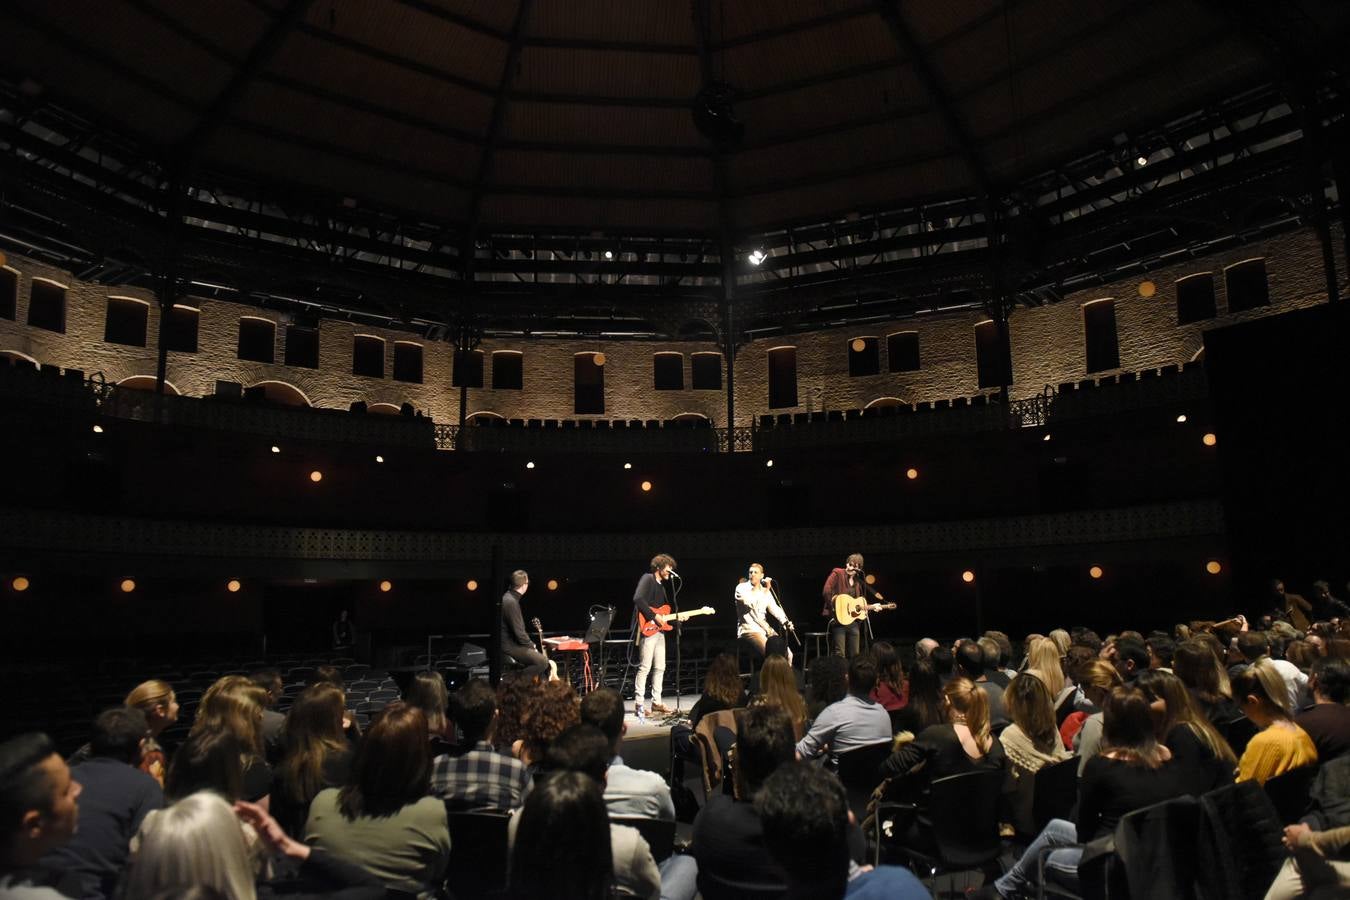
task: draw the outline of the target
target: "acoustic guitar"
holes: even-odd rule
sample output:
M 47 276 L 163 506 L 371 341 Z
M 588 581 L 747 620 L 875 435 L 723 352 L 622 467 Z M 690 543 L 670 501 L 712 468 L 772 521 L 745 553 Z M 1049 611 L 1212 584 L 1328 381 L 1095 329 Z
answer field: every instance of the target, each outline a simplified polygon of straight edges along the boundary
M 683 612 L 671 616 L 669 604 L 652 607 L 653 615 L 660 615 L 666 618 L 666 625 L 658 625 L 656 621 L 647 619 L 638 610 L 639 639 L 657 634 L 660 631 L 669 631 L 673 629 L 672 622 L 678 621 L 682 622 L 692 617 L 715 614 L 715 609 L 709 606 Z
M 834 597 L 836 621 L 842 625 L 850 625 L 854 622 L 867 619 L 869 612 L 896 609 L 896 603 L 875 603 L 869 604 L 864 597 L 856 597 L 841 593 Z M 884 599 L 880 593 L 874 595 L 879 599 Z

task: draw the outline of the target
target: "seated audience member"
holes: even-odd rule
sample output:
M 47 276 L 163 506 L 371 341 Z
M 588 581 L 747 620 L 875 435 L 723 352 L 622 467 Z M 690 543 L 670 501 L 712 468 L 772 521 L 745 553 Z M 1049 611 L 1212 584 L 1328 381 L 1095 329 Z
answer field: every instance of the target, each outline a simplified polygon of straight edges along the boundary
M 872 699 L 889 712 L 905 707 L 907 700 L 907 690 L 898 652 L 891 643 L 884 641 L 876 641 L 870 649 L 876 660 L 878 673 L 877 684 L 872 693 Z
M 917 900 L 931 896 L 910 870 L 896 866 L 860 869 L 851 862 L 849 847 L 849 807 L 842 783 L 816 766 L 796 761 L 779 767 L 766 781 L 755 802 L 767 846 L 788 877 L 787 900 L 884 900 Z
M 704 716 L 711 713 L 742 708 L 746 705 L 748 699 L 738 672 L 735 657 L 722 652 L 711 660 L 706 671 L 702 695 L 690 710 L 690 720 L 688 724 L 678 723 L 671 729 L 671 738 L 677 771 L 675 776 L 682 777 L 684 761 L 697 763 L 700 758 L 693 741 L 693 733 Z
M 944 685 L 954 677 L 954 658 L 953 651 L 946 646 L 933 649 L 929 657 L 941 683 Z
M 306 688 L 296 699 L 286 719 L 284 755 L 275 769 L 270 798 L 270 811 L 286 833 L 302 834 L 312 800 L 322 789 L 342 786 L 348 780 L 354 751 L 342 732 L 343 692 L 332 684 L 323 683 Z
M 1192 638 L 1178 645 L 1174 652 L 1174 672 L 1187 688 L 1198 709 L 1216 726 L 1230 722 L 1241 716 L 1241 711 L 1233 701 L 1226 671 L 1215 654 L 1215 649 L 1210 642 L 1197 638 Z
M 361 736 L 360 725 L 352 711 L 347 708 L 346 703 L 347 693 L 345 679 L 342 672 L 338 667 L 331 665 L 321 665 L 316 667 L 315 673 L 308 681 L 308 686 L 313 686 L 317 684 L 329 684 L 341 690 L 343 695 L 343 732 L 348 741 L 354 746 Z
M 1127 633 L 1121 635 L 1115 642 L 1111 658 L 1124 682 L 1129 683 L 1140 673 L 1149 669 L 1149 654 L 1144 641 L 1137 633 Z
M 1313 664 L 1309 685 L 1314 704 L 1295 717 L 1296 724 L 1308 733 L 1316 747 L 1319 760 L 1325 762 L 1345 754 L 1350 748 L 1350 706 L 1345 705 L 1350 701 L 1350 660 L 1331 658 L 1320 658 Z
M 999 651 L 998 669 L 1008 681 L 1018 673 L 1011 666 L 1013 655 L 1013 649 L 1010 639 L 1006 633 L 994 630 L 987 630 L 984 636 L 990 638 L 997 644 Z
M 1293 640 L 1285 647 L 1284 658 L 1305 673 L 1309 672 L 1313 664 L 1321 655 L 1317 645 L 1313 642 L 1308 640 Z M 1312 688 L 1309 687 L 1309 697 Z
M 203 790 L 213 791 L 232 803 L 241 798 L 245 752 L 239 740 L 229 732 L 207 731 L 190 735 L 173 756 L 167 773 L 164 791 L 166 799 L 172 802 Z
M 434 671 L 418 671 L 410 682 L 404 697 L 405 702 L 421 710 L 426 719 L 430 737 L 430 752 L 433 757 L 450 751 L 454 748 L 450 742 L 452 731 L 447 713 L 449 702 L 448 692 L 442 673 Z
M 1327 581 L 1323 580 L 1313 581 L 1311 601 L 1315 619 L 1321 621 L 1350 618 L 1350 606 L 1332 595 Z
M 381 900 L 385 888 L 378 879 L 340 857 L 291 839 L 269 814 L 256 804 L 238 803 L 234 809 L 220 796 L 204 790 L 184 798 L 167 808 L 150 813 L 141 826 L 122 885 L 123 897 L 155 897 L 168 890 L 185 890 L 201 886 L 211 887 L 230 900 L 252 900 L 277 896 L 270 883 L 255 883 L 254 862 L 239 822 L 247 823 L 270 851 L 298 865 L 298 874 L 305 883 L 319 889 L 313 892 L 284 891 L 283 896 L 297 900 L 332 898 L 339 900 Z
M 1051 850 L 1044 866 L 1055 871 L 1058 880 L 1077 890 L 1077 868 L 1083 852 L 1082 844 L 1112 834 L 1123 816 L 1134 810 L 1185 794 L 1196 795 L 1207 787 L 1196 780 L 1193 770 L 1172 763 L 1170 751 L 1156 740 L 1154 716 L 1145 693 L 1135 686 L 1114 687 L 1104 701 L 1103 750 L 1089 761 L 1080 780 L 1076 824 L 1062 819 L 1051 820 L 1008 872 L 973 895 L 977 898 L 1011 897 L 1034 892 L 1037 869 L 1043 850 Z
M 38 861 L 71 839 L 77 825 L 81 787 L 47 735 L 29 732 L 0 743 L 0 897 L 28 900 L 65 900 L 80 896 L 78 876 L 70 872 L 45 868 Z
M 675 811 L 669 786 L 660 774 L 627 766 L 618 752 L 625 732 L 623 699 L 616 690 L 602 687 L 587 694 L 580 704 L 580 721 L 595 727 L 605 736 L 609 749 L 604 789 L 605 802 L 611 816 L 631 816 L 674 821 Z
M 1350 825 L 1322 831 L 1313 830 L 1306 823 L 1285 826 L 1283 842 L 1292 855 L 1284 863 L 1265 896 L 1265 900 L 1294 900 L 1301 897 L 1319 898 L 1325 900 L 1350 896 L 1350 850 Z
M 1171 638 L 1164 635 L 1151 635 L 1145 645 L 1149 655 L 1149 668 L 1153 670 L 1161 670 L 1171 672 L 1173 667 L 1173 660 L 1176 644 Z
M 523 732 L 521 724 L 527 700 L 533 693 L 538 683 L 534 679 L 517 672 L 505 672 L 502 676 L 497 687 L 497 712 L 491 738 L 495 748 L 502 752 L 512 753 L 517 741 L 521 739 Z
M 162 732 L 177 721 L 179 713 L 179 705 L 172 687 L 162 680 L 150 680 L 137 685 L 123 700 L 125 706 L 138 709 L 147 717 L 148 738 L 138 766 L 143 771 L 152 776 L 163 786 L 168 764 L 166 749 L 158 742 Z
M 476 678 L 469 681 L 451 697 L 452 714 L 461 740 L 461 747 L 468 746 L 468 750 L 458 755 L 442 754 L 433 759 L 429 792 L 465 808 L 480 807 L 502 810 L 519 809 L 529 784 L 529 774 L 524 764 L 513 756 L 496 750 L 491 743 L 493 730 L 498 719 L 496 694 L 484 679 Z
M 1062 658 L 1067 652 L 1068 648 L 1072 643 L 1072 638 L 1068 631 L 1062 628 L 1058 628 L 1051 631 L 1046 637 L 1055 644 L 1058 655 Z
M 274 766 L 279 762 L 284 751 L 284 738 L 285 716 L 276 710 L 276 705 L 280 702 L 285 686 L 279 671 L 275 669 L 262 669 L 252 672 L 249 676 L 250 680 L 264 692 L 263 701 L 262 735 L 265 758 L 268 764 Z
M 579 772 L 560 772 L 544 781 L 531 792 L 519 816 L 510 857 L 509 892 L 513 900 L 535 900 L 546 897 L 552 900 L 608 900 L 613 879 L 613 856 L 610 843 L 611 828 L 600 788 L 593 779 Z
M 1079 757 L 1079 775 L 1081 779 L 1088 760 L 1098 752 L 1103 728 L 1103 703 L 1110 691 L 1123 683 L 1118 668 L 1105 659 L 1097 659 L 1084 671 L 1085 680 L 1082 686 L 1085 696 L 1097 711 L 1090 714 L 1074 737 L 1075 748 Z
M 81 786 L 77 830 L 71 839 L 45 856 L 42 865 L 75 873 L 81 882 L 81 897 L 90 900 L 111 897 L 126 861 L 131 839 L 148 813 L 163 806 L 163 791 L 155 779 L 137 768 L 148 731 L 144 714 L 136 708 L 119 707 L 102 712 L 94 721 L 90 758 L 71 769 L 71 777 Z
M 786 874 L 769 851 L 753 801 L 767 778 L 779 767 L 793 760 L 794 748 L 791 720 L 779 707 L 766 705 L 749 708 L 737 724 L 736 761 L 734 772 L 736 787 L 735 796 L 714 793 L 695 819 L 690 854 L 696 862 L 700 880 L 709 872 L 727 881 L 773 885 L 786 885 Z
M 928 727 L 947 722 L 943 704 L 942 685 L 930 660 L 918 659 L 910 670 L 906 705 L 898 711 L 895 717 L 895 730 L 918 734 Z
M 1308 734 L 1293 721 L 1288 704 L 1289 696 L 1282 678 L 1268 659 L 1261 659 L 1239 672 L 1232 680 L 1232 687 L 1243 713 L 1260 731 L 1251 739 L 1239 762 L 1238 781 L 1254 780 L 1261 784 L 1283 773 L 1318 761 L 1316 748 Z
M 1196 708 L 1186 688 L 1174 674 L 1159 669 L 1140 674 L 1135 683 L 1149 696 L 1156 722 L 1158 738 L 1171 752 L 1175 765 L 1194 768 L 1196 781 L 1207 784 L 1212 789 L 1231 783 L 1236 773 L 1237 759 L 1229 743 Z
M 841 754 L 863 747 L 890 741 L 892 736 L 889 716 L 881 706 L 870 698 L 878 676 L 875 661 L 869 652 L 858 653 L 849 663 L 847 681 L 848 695 L 841 700 L 827 707 L 816 717 L 807 733 L 797 744 L 797 750 L 802 759 L 813 759 L 827 751 L 835 762 Z
M 817 656 L 810 664 L 805 697 L 808 722 L 814 720 L 828 706 L 843 699 L 848 693 L 847 680 L 848 663 L 840 656 Z
M 1284 683 L 1288 699 L 1287 703 L 1282 705 L 1292 714 L 1301 709 L 1306 693 L 1308 676 L 1287 660 L 1271 658 L 1271 648 L 1269 636 L 1265 633 L 1248 631 L 1239 635 L 1237 646 L 1245 662 L 1230 671 L 1230 678 L 1236 675 L 1237 671 L 1262 660 L 1268 661 Z M 1238 695 L 1234 692 L 1235 700 Z
M 579 710 L 575 691 L 569 683 L 556 680 L 551 682 L 535 683 L 526 697 L 521 722 L 522 733 L 513 750 L 518 759 L 532 770 L 538 766 L 549 744 L 566 729 L 579 722 Z
M 1012 722 L 998 737 L 1009 762 L 1012 774 L 1016 778 L 1032 775 L 1042 767 L 1068 758 L 1072 755 L 1063 745 L 1056 727 L 1050 692 L 1035 670 L 1028 670 L 1012 680 L 1005 694 L 1006 707 Z
M 262 726 L 266 692 L 244 676 L 228 675 L 217 680 L 203 695 L 189 737 L 211 734 L 230 734 L 237 738 L 241 746 L 243 772 L 239 799 L 260 803 L 266 809 L 273 773 L 264 758 Z
M 348 782 L 340 789 L 324 789 L 313 800 L 306 826 L 306 843 L 359 865 L 377 877 L 389 889 L 430 897 L 444 876 L 451 850 L 445 802 L 428 794 L 430 768 L 429 737 L 423 713 L 401 701 L 390 704 L 380 718 L 372 724 L 357 750 Z
M 938 641 L 929 637 L 925 637 L 918 640 L 915 645 L 915 661 L 929 658 L 932 652 L 940 646 Z
M 1052 708 L 1056 709 L 1056 723 L 1060 722 L 1077 708 L 1088 706 L 1078 684 L 1067 677 L 1065 666 L 1065 655 L 1060 652 L 1059 644 L 1049 637 L 1035 640 L 1029 648 L 1027 670 L 1038 676 L 1045 685 L 1051 696 Z M 994 717 L 993 722 L 996 729 L 1001 727 L 998 719 Z
M 989 720 L 993 729 L 998 732 L 1008 724 L 1008 720 L 1004 700 L 1004 690 L 987 679 L 984 668 L 984 655 L 978 644 L 972 641 L 965 641 L 955 652 L 955 668 L 957 677 L 963 677 L 974 683 L 987 694 L 989 702 Z M 1058 655 L 1056 650 L 1055 665 L 1058 670 Z M 1060 678 L 1062 684 L 1062 674 Z
M 1000 742 L 992 736 L 989 723 L 987 694 L 966 678 L 951 680 L 944 689 L 944 706 L 949 722 L 927 728 L 911 741 L 900 745 L 880 766 L 880 776 L 891 780 L 885 790 L 887 799 L 913 803 L 922 808 L 926 807 L 931 782 L 936 779 L 982 769 L 1003 769 L 1007 762 Z M 916 821 L 910 823 L 909 833 L 901 839 L 903 843 L 912 844 L 923 839 L 920 824 Z
M 793 722 L 794 732 L 798 739 L 805 733 L 806 717 L 806 703 L 797 687 L 796 676 L 787 660 L 781 656 L 768 656 L 762 668 L 759 680 L 760 692 L 752 699 L 751 704 L 775 704 L 787 711 Z
M 998 643 L 991 637 L 980 637 L 976 642 L 981 650 L 983 657 L 984 675 L 988 681 L 1005 690 L 1012 679 L 1003 670 L 999 664 L 1001 653 Z
M 581 774 L 598 786 L 603 796 L 611 746 L 597 727 L 583 723 L 570 727 L 555 739 L 546 751 L 535 787 L 527 799 L 523 810 L 513 814 L 509 829 L 512 843 L 518 838 L 520 826 L 535 794 L 549 782 L 563 774 Z M 647 842 L 635 828 L 610 822 L 607 845 L 611 848 L 612 884 L 620 894 L 657 900 L 662 894 L 662 877 Z

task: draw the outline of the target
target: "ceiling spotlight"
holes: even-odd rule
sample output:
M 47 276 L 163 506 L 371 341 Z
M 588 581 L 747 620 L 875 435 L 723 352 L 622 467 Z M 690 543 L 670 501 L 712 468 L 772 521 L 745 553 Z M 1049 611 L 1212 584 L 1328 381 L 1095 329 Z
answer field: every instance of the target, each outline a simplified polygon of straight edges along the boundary
M 625 462 L 623 466 L 624 470 L 631 470 L 632 466 L 631 462 Z
M 602 367 L 606 364 L 607 358 L 603 352 L 597 352 L 593 354 L 592 359 L 595 366 Z
M 1090 567 L 1088 572 L 1091 578 L 1096 579 L 1102 578 L 1104 571 L 1101 566 L 1094 565 Z
M 232 593 L 240 592 L 242 586 L 240 580 L 229 580 L 226 586 L 228 591 Z
M 652 483 L 649 481 L 643 481 L 640 487 L 643 492 L 650 492 L 652 488 Z
M 1043 442 L 1048 442 L 1052 439 L 1052 435 L 1050 433 L 1046 433 L 1042 438 Z
M 607 249 L 603 252 L 604 259 L 608 261 L 614 259 L 614 254 L 613 250 Z
M 772 459 L 768 459 L 765 464 L 766 464 L 766 467 L 771 468 L 774 466 L 774 460 Z
M 312 482 L 317 483 L 321 481 L 323 477 L 323 473 L 319 470 L 315 470 L 310 473 L 310 479 Z
M 876 576 L 872 574 L 867 574 L 864 579 L 867 585 L 874 585 L 876 582 Z
M 11 583 L 12 589 L 16 592 L 22 592 L 27 590 L 30 585 L 29 579 L 23 576 L 16 576 Z
M 761 248 L 756 248 L 748 254 L 747 258 L 750 263 L 755 266 L 760 266 L 767 257 L 767 255 Z
M 381 455 L 375 455 L 375 463 L 383 463 L 385 458 Z
M 1222 570 L 1222 564 L 1217 560 L 1211 560 L 1207 562 L 1205 567 L 1207 572 L 1212 575 L 1218 575 Z
M 384 580 L 379 583 L 379 591 L 388 593 L 392 588 L 392 583 L 388 580 Z
M 861 338 L 854 338 L 850 345 L 853 352 L 858 353 L 865 352 L 867 345 L 865 340 Z
M 910 480 L 916 480 L 919 476 L 919 471 L 915 468 L 908 468 L 906 472 L 906 477 Z
M 1137 290 L 1140 297 L 1147 299 L 1153 297 L 1156 293 L 1157 288 L 1156 283 L 1150 280 L 1146 280 L 1139 283 Z
M 273 444 L 270 448 L 271 452 L 275 454 L 279 454 L 280 450 L 279 446 Z
M 97 434 L 103 434 L 104 430 L 101 425 L 96 424 L 92 427 L 92 431 Z
M 559 582 L 555 579 L 551 579 L 547 582 L 546 586 L 549 591 L 556 591 L 559 586 Z
M 1185 423 L 1187 421 L 1187 417 L 1185 413 L 1179 414 L 1176 418 L 1176 422 L 1179 424 Z
M 471 592 L 477 591 L 478 587 L 478 582 L 475 580 L 469 580 L 466 584 L 466 589 Z
M 532 461 L 527 461 L 526 468 L 531 470 L 535 468 L 535 463 Z
M 964 583 L 972 583 L 975 579 L 975 573 L 970 570 L 964 570 L 961 576 Z
M 1148 160 L 1147 156 L 1141 154 L 1136 160 L 1136 165 L 1142 168 L 1148 164 Z
M 1216 445 L 1217 441 L 1217 436 L 1213 433 L 1206 433 L 1202 439 L 1204 445 L 1208 447 L 1212 447 Z
M 133 592 L 136 588 L 136 582 L 132 578 L 128 578 L 121 581 L 120 586 L 120 590 L 125 593 Z

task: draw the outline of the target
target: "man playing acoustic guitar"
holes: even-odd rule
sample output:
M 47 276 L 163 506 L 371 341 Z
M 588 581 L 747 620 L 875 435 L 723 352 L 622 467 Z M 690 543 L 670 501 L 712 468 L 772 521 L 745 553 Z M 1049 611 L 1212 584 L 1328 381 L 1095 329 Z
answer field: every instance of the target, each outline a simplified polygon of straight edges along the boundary
M 644 635 L 639 639 L 640 661 L 635 680 L 635 704 L 638 715 L 644 717 L 643 703 L 649 672 L 653 676 L 650 707 L 653 712 L 665 713 L 669 710 L 661 702 L 666 652 L 665 634 L 660 629 L 649 635 Z M 672 576 L 677 561 L 667 554 L 658 554 L 650 561 L 650 571 L 641 577 L 635 590 L 634 603 L 637 612 L 648 621 L 663 627 L 668 623 L 665 615 L 654 612 L 653 607 L 667 607 L 665 584 Z
M 823 587 L 824 603 L 822 613 L 829 622 L 829 632 L 834 655 L 851 659 L 860 651 L 861 617 L 846 624 L 840 622 L 836 613 L 836 598 L 840 595 L 865 599 L 868 593 L 880 598 L 865 582 L 862 576 L 864 560 L 862 554 L 855 553 L 847 556 L 845 568 L 833 568 Z

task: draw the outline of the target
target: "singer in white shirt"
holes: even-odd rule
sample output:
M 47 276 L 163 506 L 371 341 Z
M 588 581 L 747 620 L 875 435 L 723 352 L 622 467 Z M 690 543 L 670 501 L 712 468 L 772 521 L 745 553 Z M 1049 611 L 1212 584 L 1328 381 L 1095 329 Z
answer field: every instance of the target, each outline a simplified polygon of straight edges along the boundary
M 768 638 L 777 634 L 769 622 L 768 615 L 772 614 L 785 629 L 792 629 L 792 623 L 769 587 L 771 579 L 764 579 L 762 564 L 752 563 L 748 571 L 748 580 L 740 583 L 735 590 L 738 619 L 737 638 L 747 640 L 755 649 L 760 659 L 764 657 Z M 789 648 L 787 658 L 791 663 L 792 655 Z

